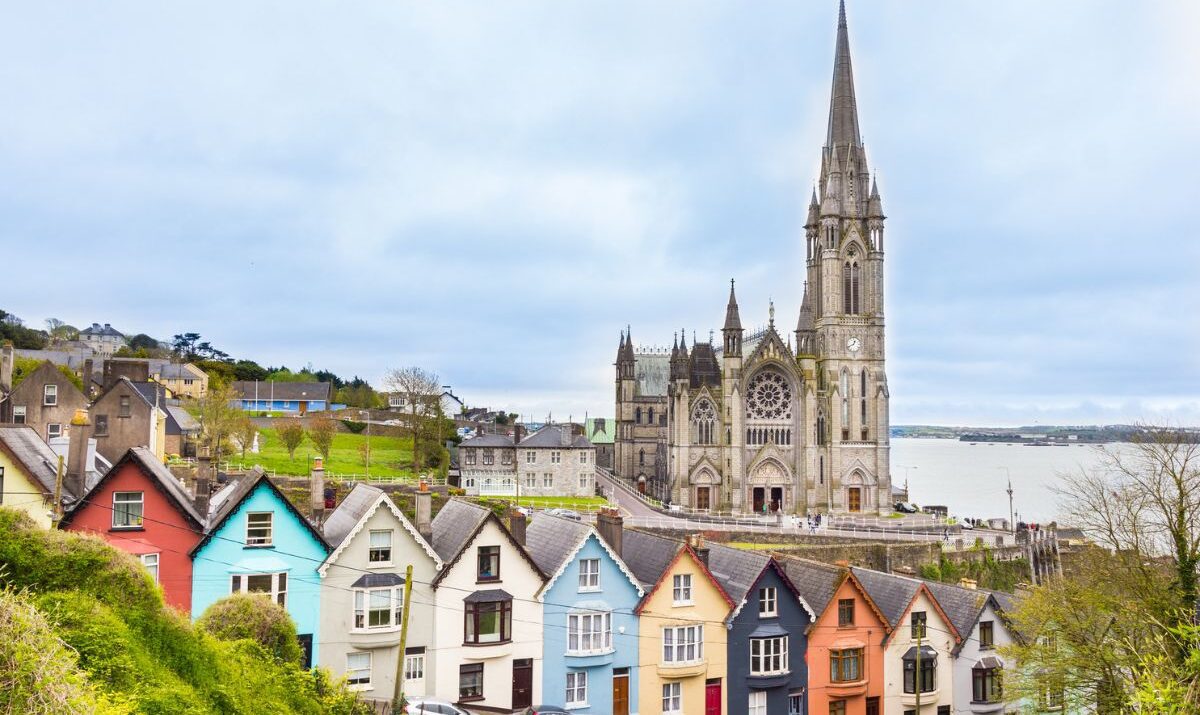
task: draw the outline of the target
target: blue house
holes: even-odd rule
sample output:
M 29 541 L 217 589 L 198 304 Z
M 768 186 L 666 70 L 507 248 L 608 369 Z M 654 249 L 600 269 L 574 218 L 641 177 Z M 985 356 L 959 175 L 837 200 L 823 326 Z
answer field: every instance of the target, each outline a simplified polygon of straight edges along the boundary
M 619 555 L 622 537 L 621 519 L 615 511 L 600 513 L 597 527 L 539 512 L 526 529 L 526 549 L 549 580 L 538 598 L 543 604 L 543 700 L 563 704 L 572 711 L 609 715 L 637 710 L 638 619 L 634 611 L 644 592 Z
M 748 713 L 752 715 L 807 715 L 807 631 L 815 616 L 781 566 L 772 558 L 763 554 L 710 543 L 707 560 L 710 571 L 736 605 L 728 617 L 727 692 L 728 713 Z
M 299 639 L 305 655 L 305 668 L 316 662 L 321 588 L 317 569 L 329 554 L 328 546 L 321 534 L 282 494 L 260 468 L 255 468 L 249 474 L 213 495 L 208 514 L 209 529 L 190 553 L 193 560 L 192 613 L 196 619 L 214 602 L 235 592 L 265 593 L 285 607 L 295 622 Z
M 236 397 L 232 401 L 235 406 L 242 410 L 252 412 L 288 412 L 304 414 L 310 411 L 324 411 L 332 408 L 332 387 L 330 383 L 314 382 L 244 381 L 235 381 L 231 387 Z

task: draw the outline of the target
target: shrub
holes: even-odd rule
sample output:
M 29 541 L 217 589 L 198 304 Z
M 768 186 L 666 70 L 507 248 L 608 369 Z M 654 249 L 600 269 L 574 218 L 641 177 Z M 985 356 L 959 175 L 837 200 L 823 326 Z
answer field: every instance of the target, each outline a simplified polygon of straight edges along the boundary
M 362 434 L 368 424 L 365 422 L 361 422 L 345 419 L 341 420 L 341 422 L 351 434 Z
M 221 640 L 229 641 L 247 639 L 259 644 L 276 659 L 289 663 L 300 663 L 302 652 L 297 640 L 295 625 L 285 609 L 266 596 L 259 594 L 236 593 L 217 601 L 207 608 L 196 624 L 206 632 Z

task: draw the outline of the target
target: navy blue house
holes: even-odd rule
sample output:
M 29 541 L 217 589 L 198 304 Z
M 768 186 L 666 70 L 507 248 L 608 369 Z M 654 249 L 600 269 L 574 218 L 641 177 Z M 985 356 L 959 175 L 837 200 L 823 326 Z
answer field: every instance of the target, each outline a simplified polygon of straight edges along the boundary
M 729 713 L 806 715 L 807 666 L 806 662 L 807 630 L 815 616 L 775 559 L 761 554 L 713 544 L 708 547 L 708 568 L 737 605 L 728 617 L 727 708 Z

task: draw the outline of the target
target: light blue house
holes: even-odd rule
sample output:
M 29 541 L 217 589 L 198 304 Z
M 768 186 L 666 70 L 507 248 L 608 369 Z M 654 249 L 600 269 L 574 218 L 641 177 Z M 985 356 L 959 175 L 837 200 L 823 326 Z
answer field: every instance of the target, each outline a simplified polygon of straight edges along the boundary
M 563 704 L 574 712 L 599 714 L 628 713 L 637 710 L 638 618 L 633 613 L 644 592 L 619 555 L 622 531 L 620 515 L 605 511 L 599 515 L 596 528 L 580 522 L 538 513 L 526 529 L 526 549 L 549 580 L 538 598 L 543 604 L 543 700 Z
M 268 594 L 287 609 L 295 623 L 307 667 L 316 662 L 319 626 L 321 585 L 317 570 L 328 554 L 328 546 L 319 532 L 288 500 L 257 467 L 239 481 L 229 485 L 213 496 L 208 515 L 209 527 L 204 537 L 191 551 L 193 562 L 192 618 L 198 618 L 210 604 L 234 592 L 255 592 Z
M 331 383 L 312 382 L 242 381 L 235 381 L 231 387 L 235 397 L 232 401 L 233 405 L 242 410 L 252 412 L 285 412 L 303 414 L 331 409 L 333 392 Z

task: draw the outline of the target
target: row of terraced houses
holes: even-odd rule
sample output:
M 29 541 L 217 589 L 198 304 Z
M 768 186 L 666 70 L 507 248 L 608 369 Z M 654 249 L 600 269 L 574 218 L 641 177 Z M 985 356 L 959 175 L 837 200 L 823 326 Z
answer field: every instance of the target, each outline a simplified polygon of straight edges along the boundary
M 831 565 L 625 528 L 618 511 L 601 512 L 594 525 L 539 513 L 530 520 L 515 512 L 506 524 L 489 509 L 464 499 L 447 499 L 433 519 L 433 494 L 418 491 L 414 520 L 407 517 L 384 491 L 357 484 L 319 525 L 302 514 L 258 469 L 213 490 L 203 460 L 192 489 L 185 485 L 147 448 L 133 448 L 72 502 L 59 527 L 94 533 L 139 559 L 171 605 L 197 617 L 214 601 L 234 592 L 259 592 L 285 606 L 294 620 L 309 663 L 326 667 L 372 700 L 389 701 L 401 672 L 405 694 L 437 696 L 479 712 L 512 712 L 532 703 L 555 702 L 582 713 L 639 713 L 897 715 L 920 713 L 999 713 L 1017 707 L 1003 702 L 1004 657 L 997 650 L 1015 638 L 1004 615 L 1012 605 L 1007 595 L 845 566 Z M 0 427 L 0 458 L 9 492 L 36 492 L 51 478 L 56 457 L 31 428 Z M 409 630 L 404 652 L 398 653 L 406 568 L 413 566 Z M 34 499 L 25 508 L 43 510 L 46 502 Z

